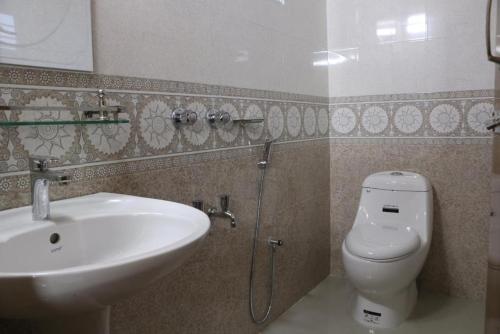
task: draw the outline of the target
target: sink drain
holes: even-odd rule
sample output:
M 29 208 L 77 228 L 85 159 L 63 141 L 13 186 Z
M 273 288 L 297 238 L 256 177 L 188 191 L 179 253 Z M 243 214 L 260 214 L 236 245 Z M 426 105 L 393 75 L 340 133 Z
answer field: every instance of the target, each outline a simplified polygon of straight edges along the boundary
M 52 244 L 54 244 L 58 243 L 60 239 L 60 235 L 58 233 L 54 233 L 52 234 L 51 234 L 49 239 Z

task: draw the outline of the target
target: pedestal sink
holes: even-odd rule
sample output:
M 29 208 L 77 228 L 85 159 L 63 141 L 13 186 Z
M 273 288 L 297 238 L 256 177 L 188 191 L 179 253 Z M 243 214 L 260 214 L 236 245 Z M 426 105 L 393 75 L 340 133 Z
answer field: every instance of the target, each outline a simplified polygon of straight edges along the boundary
M 91 333 L 109 333 L 109 305 L 142 289 L 152 282 L 166 275 L 178 266 L 192 254 L 207 233 L 210 225 L 208 217 L 202 212 L 191 207 L 173 202 L 109 193 L 101 193 L 51 203 L 51 220 L 33 222 L 30 206 L 0 212 L 0 318 L 35 318 L 40 332 Z

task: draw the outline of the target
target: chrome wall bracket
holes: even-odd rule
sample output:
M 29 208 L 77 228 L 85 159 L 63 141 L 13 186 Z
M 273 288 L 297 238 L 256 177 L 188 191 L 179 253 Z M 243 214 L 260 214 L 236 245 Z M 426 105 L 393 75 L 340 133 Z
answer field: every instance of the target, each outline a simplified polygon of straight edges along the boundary
M 123 108 L 120 106 L 107 106 L 105 100 L 105 91 L 102 89 L 98 89 L 97 95 L 98 97 L 98 107 L 94 109 L 83 110 L 83 115 L 85 119 L 94 119 L 102 121 L 114 120 L 118 120 L 118 114 L 123 112 Z

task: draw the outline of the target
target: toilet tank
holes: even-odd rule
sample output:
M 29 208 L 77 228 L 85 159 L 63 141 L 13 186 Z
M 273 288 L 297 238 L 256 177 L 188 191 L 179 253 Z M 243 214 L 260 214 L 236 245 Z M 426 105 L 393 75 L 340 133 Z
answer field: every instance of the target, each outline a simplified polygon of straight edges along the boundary
M 432 200 L 432 189 L 430 183 L 424 176 L 411 172 L 387 171 L 368 176 L 363 183 L 362 188 L 362 193 L 358 210 L 354 225 L 361 224 L 374 224 L 381 225 L 385 228 L 389 228 L 392 226 L 399 228 L 402 226 L 411 228 L 419 234 L 422 242 L 426 242 L 430 241 L 432 230 L 432 219 L 433 215 Z

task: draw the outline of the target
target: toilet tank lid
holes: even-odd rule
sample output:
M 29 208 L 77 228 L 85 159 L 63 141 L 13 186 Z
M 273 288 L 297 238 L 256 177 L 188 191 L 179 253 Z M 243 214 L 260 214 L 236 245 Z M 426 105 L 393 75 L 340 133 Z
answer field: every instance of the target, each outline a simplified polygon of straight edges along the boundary
M 384 172 L 376 173 L 369 176 L 363 181 L 363 188 L 370 188 L 386 190 L 405 191 L 426 192 L 431 190 L 431 185 L 427 178 L 419 174 L 405 171 L 386 171 Z

